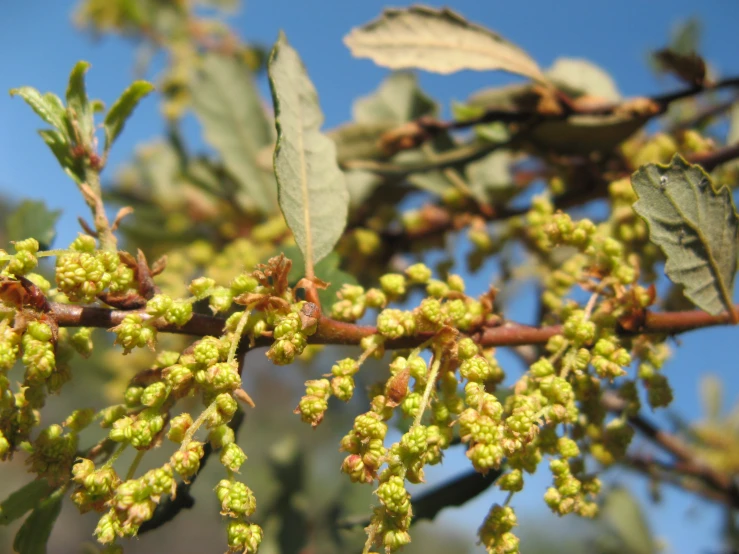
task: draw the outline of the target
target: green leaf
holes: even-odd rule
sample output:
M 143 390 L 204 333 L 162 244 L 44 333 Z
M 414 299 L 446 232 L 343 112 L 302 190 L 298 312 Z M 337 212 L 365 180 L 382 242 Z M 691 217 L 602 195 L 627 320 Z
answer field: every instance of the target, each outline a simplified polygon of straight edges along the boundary
M 33 511 L 25 521 L 15 537 L 13 547 L 18 554 L 47 554 L 47 543 L 52 531 L 55 522 L 60 512 L 65 489 L 57 489 L 51 496 L 41 502 Z
M 425 116 L 437 115 L 438 109 L 436 102 L 425 94 L 418 85 L 416 76 L 408 72 L 395 72 L 385 79 L 374 93 L 358 99 L 353 106 L 353 117 L 359 123 L 375 124 L 379 122 L 401 124 Z
M 501 149 L 495 151 L 481 159 L 467 165 L 466 172 L 470 189 L 478 201 L 488 203 L 501 203 L 510 199 L 519 189 L 515 186 L 513 175 L 510 168 L 513 162 L 513 157 L 510 151 Z
M 330 253 L 346 227 L 349 198 L 344 177 L 336 162 L 336 147 L 333 141 L 320 132 L 323 119 L 316 92 L 297 53 L 287 42 L 282 32 L 270 56 L 268 70 L 275 111 L 278 138 L 274 158 L 275 173 L 277 178 L 279 203 L 286 220 L 305 259 L 306 274 L 310 277 L 316 264 Z
M 695 305 L 713 315 L 726 311 L 732 312 L 732 291 L 737 264 L 737 244 L 739 224 L 730 191 L 724 185 L 716 192 L 709 177 L 701 167 L 689 164 L 677 154 L 667 166 L 651 164 L 645 165 L 632 175 L 632 184 L 639 199 L 634 205 L 635 211 L 648 223 L 651 241 L 660 246 L 666 257 L 665 271 L 671 280 L 685 287 L 685 294 Z
M 657 546 L 646 523 L 645 515 L 636 501 L 628 491 L 622 488 L 614 488 L 606 494 L 600 512 L 599 519 L 604 523 L 615 533 L 622 545 L 621 553 L 625 554 L 654 554 L 657 550 Z
M 148 82 L 139 80 L 131 84 L 121 95 L 111 107 L 104 119 L 104 125 L 106 136 L 105 150 L 107 151 L 122 130 L 126 121 L 130 116 L 138 104 L 140 100 L 154 90 L 154 86 Z
M 66 92 L 67 107 L 74 115 L 80 135 L 81 143 L 91 145 L 94 133 L 94 123 L 92 110 L 86 92 L 85 75 L 90 66 L 89 62 L 83 61 L 79 61 L 74 67 L 70 75 Z M 70 131 L 69 136 L 74 136 Z
M 80 184 L 85 181 L 84 170 L 80 160 L 72 157 L 68 143 L 61 132 L 54 130 L 38 130 L 39 134 L 55 156 L 67 175 L 69 175 L 76 183 Z
M 257 163 L 257 156 L 264 147 L 271 146 L 274 138 L 271 125 L 265 113 L 250 70 L 236 58 L 223 56 L 209 52 L 204 57 L 198 72 L 191 77 L 189 88 L 194 112 L 203 126 L 205 138 L 219 153 L 227 170 L 239 185 L 237 200 L 244 209 L 256 209 L 268 213 L 274 212 L 276 207 L 276 188 L 273 175 L 260 169 Z
M 595 96 L 611 102 L 619 102 L 621 96 L 612 77 L 597 65 L 585 59 L 567 58 L 558 58 L 546 73 L 547 77 L 561 90 L 575 97 L 583 95 Z
M 32 237 L 38 240 L 42 250 L 49 248 L 56 234 L 55 226 L 62 212 L 58 210 L 49 211 L 43 201 L 24 200 L 7 219 L 8 240 L 17 241 Z
M 318 278 L 329 284 L 328 288 L 324 290 L 319 289 L 318 294 L 321 303 L 325 310 L 329 310 L 333 303 L 337 301 L 336 294 L 344 284 L 358 285 L 358 281 L 354 276 L 343 271 L 339 266 L 341 261 L 340 257 L 336 252 L 332 252 L 315 266 L 315 273 Z M 292 260 L 293 264 L 288 275 L 288 280 L 291 285 L 295 285 L 303 276 L 301 268 L 304 264 L 304 259 L 299 249 L 294 246 L 289 246 L 281 249 L 281 252 L 288 258 Z
M 20 518 L 37 505 L 41 500 L 49 495 L 53 490 L 45 479 L 37 479 L 30 482 L 19 489 L 6 498 L 0 505 L 0 525 L 7 525 Z
M 350 123 L 327 132 L 326 135 L 335 142 L 337 150 L 337 161 L 341 163 L 355 159 L 384 159 L 388 157 L 383 152 L 379 145 L 379 140 L 385 132 L 395 128 L 396 124 L 391 122 L 380 122 L 376 123 Z
M 51 93 L 42 94 L 34 88 L 25 86 L 13 89 L 9 92 L 11 96 L 20 96 L 33 110 L 38 115 L 47 123 L 56 129 L 63 132 L 65 131 L 65 110 L 63 105 L 58 97 Z
M 501 70 L 525 76 L 543 82 L 547 81 L 536 63 L 522 50 L 499 35 L 483 27 L 469 22 L 461 16 L 448 9 L 436 9 L 423 6 L 413 6 L 402 9 L 386 9 L 380 18 L 361 27 L 353 29 L 343 40 L 355 57 L 369 57 L 379 65 L 393 69 L 418 68 L 437 73 L 446 74 L 466 69 L 477 70 Z

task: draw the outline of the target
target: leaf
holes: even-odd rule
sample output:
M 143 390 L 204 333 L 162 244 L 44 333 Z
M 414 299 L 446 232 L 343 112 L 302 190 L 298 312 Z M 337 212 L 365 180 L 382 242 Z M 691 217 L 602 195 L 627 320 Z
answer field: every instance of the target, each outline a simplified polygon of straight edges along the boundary
M 277 139 L 274 158 L 274 165 L 278 186 L 278 200 L 286 220 L 305 259 L 306 275 L 311 278 L 315 265 L 332 251 L 346 225 L 349 198 L 344 177 L 336 162 L 336 147 L 333 141 L 319 131 L 324 120 L 316 92 L 297 53 L 287 42 L 282 32 L 270 56 L 268 71 L 276 117 Z
M 466 170 L 469 186 L 475 197 L 478 201 L 486 203 L 500 203 L 508 200 L 519 190 L 515 185 L 513 175 L 510 168 L 513 161 L 513 157 L 510 151 L 501 149 L 495 151 L 481 159 L 467 165 Z
M 605 496 L 604 502 L 601 508 L 599 519 L 605 523 L 618 537 L 623 547 L 620 551 L 624 554 L 653 554 L 657 551 L 657 547 L 646 522 L 645 515 L 636 501 L 628 491 L 622 488 L 613 488 Z
M 337 299 L 336 294 L 344 284 L 358 285 L 358 281 L 354 276 L 341 270 L 339 266 L 341 261 L 340 256 L 335 252 L 333 252 L 316 265 L 315 270 L 316 276 L 323 281 L 330 284 L 327 289 L 318 289 L 318 295 L 325 310 L 328 310 Z M 304 264 L 304 259 L 299 249 L 293 246 L 289 246 L 280 250 L 293 262 L 288 278 L 289 283 L 293 286 L 302 278 L 302 272 L 301 268 Z
M 583 95 L 594 96 L 613 102 L 619 102 L 621 96 L 612 77 L 597 65 L 585 59 L 569 58 L 558 58 L 546 73 L 550 81 L 561 90 L 575 97 Z
M 540 149 L 561 154 L 578 155 L 588 155 L 595 152 L 610 152 L 644 126 L 654 116 L 613 113 L 608 115 L 592 115 L 576 114 L 562 120 L 545 121 L 535 126 L 531 132 L 530 139 Z
M 703 86 L 705 83 L 707 70 L 705 61 L 694 52 L 686 53 L 680 53 L 670 49 L 662 49 L 653 53 L 654 58 L 659 67 L 660 71 L 670 73 L 685 83 L 691 86 Z
M 61 214 L 61 210 L 49 210 L 43 201 L 24 200 L 7 219 L 8 241 L 18 241 L 32 237 L 38 240 L 42 251 L 49 248 L 56 234 L 55 226 Z
M 649 164 L 644 166 L 632 175 L 632 184 L 639 199 L 634 205 L 635 211 L 648 223 L 651 241 L 660 246 L 667 259 L 665 267 L 666 274 L 672 281 L 685 286 L 685 295 L 698 307 L 714 315 L 726 310 L 732 313 L 732 290 L 737 264 L 737 243 L 739 224 L 730 191 L 724 186 L 715 191 L 708 175 L 698 165 L 691 165 L 676 154 L 668 166 Z
M 350 123 L 329 131 L 325 134 L 335 142 L 337 150 L 337 160 L 340 164 L 346 161 L 356 159 L 382 159 L 387 158 L 380 147 L 379 142 L 384 133 L 394 128 L 396 124 L 392 122 L 380 122 L 376 123 Z
M 140 100 L 154 90 L 154 86 L 148 82 L 139 80 L 130 85 L 121 95 L 111 107 L 104 119 L 104 125 L 106 136 L 105 150 L 107 151 L 115 140 L 122 130 L 126 121 L 130 116 L 138 104 Z
M 412 6 L 404 9 L 386 9 L 380 18 L 361 27 L 353 29 L 343 40 L 355 57 L 369 57 L 379 65 L 393 69 L 416 68 L 438 73 L 446 74 L 465 69 L 478 70 L 502 70 L 544 82 L 545 78 L 535 61 L 522 50 L 499 35 L 478 25 L 469 22 L 461 16 L 448 9 L 436 9 L 423 6 Z
M 65 128 L 65 111 L 60 99 L 55 95 L 48 93 L 44 95 L 34 88 L 25 86 L 13 89 L 9 92 L 11 96 L 20 96 L 33 110 L 38 115 L 47 123 L 58 130 L 64 132 Z
M 379 122 L 400 124 L 426 116 L 437 115 L 438 109 L 436 102 L 425 94 L 418 85 L 416 76 L 408 72 L 395 72 L 385 79 L 374 93 L 358 99 L 353 106 L 353 116 L 357 123 L 375 124 Z
M 203 126 L 205 138 L 219 153 L 226 168 L 239 185 L 238 201 L 244 208 L 260 210 L 271 214 L 276 206 L 276 189 L 273 176 L 259 169 L 256 159 L 260 151 L 273 143 L 273 134 L 249 69 L 236 58 L 209 53 L 204 56 L 199 70 L 190 81 L 189 88 L 194 111 Z
M 66 94 L 67 107 L 70 112 L 74 114 L 74 119 L 76 122 L 82 144 L 91 144 L 94 132 L 94 124 L 92 111 L 87 96 L 85 82 L 85 74 L 91 65 L 85 61 L 78 61 L 70 74 Z M 70 129 L 69 136 L 74 136 Z
M 76 183 L 81 184 L 85 179 L 84 171 L 81 160 L 72 157 L 68 143 L 63 134 L 59 131 L 46 129 L 37 131 L 57 159 L 66 174 L 70 176 Z
M 53 490 L 45 479 L 37 479 L 30 482 L 19 489 L 6 498 L 0 505 L 0 525 L 7 525 L 21 517 L 36 506 L 41 500 L 49 495 Z
M 52 495 L 40 503 L 24 522 L 14 539 L 13 547 L 18 554 L 47 554 L 47 543 L 52 531 L 55 522 L 61 510 L 62 501 L 64 497 L 64 489 L 57 489 Z

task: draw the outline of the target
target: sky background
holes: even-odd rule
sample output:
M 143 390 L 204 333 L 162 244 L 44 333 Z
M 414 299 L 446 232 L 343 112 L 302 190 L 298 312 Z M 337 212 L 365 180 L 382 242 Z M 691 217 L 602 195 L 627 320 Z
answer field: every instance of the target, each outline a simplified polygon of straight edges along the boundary
M 469 19 L 493 29 L 526 50 L 545 69 L 559 56 L 588 58 L 612 74 L 623 96 L 651 94 L 676 86 L 672 81 L 656 81 L 646 64 L 647 52 L 665 45 L 674 24 L 696 14 L 704 24 L 701 52 L 720 75 L 739 75 L 739 1 L 625 0 L 618 2 L 567 1 L 553 2 L 522 0 L 514 2 L 488 1 L 457 1 L 447 4 Z M 0 26 L 0 90 L 25 85 L 63 95 L 68 74 L 75 62 L 83 58 L 93 64 L 88 76 L 88 92 L 110 104 L 133 78 L 134 48 L 130 42 L 108 37 L 97 41 L 73 28 L 70 17 L 75 2 L 64 0 L 0 0 L 3 10 Z M 271 46 L 281 28 L 301 55 L 320 96 L 328 128 L 351 119 L 351 101 L 374 90 L 387 72 L 367 60 L 353 60 L 341 39 L 353 27 L 377 17 L 385 3 L 374 1 L 318 0 L 302 1 L 273 0 L 247 3 L 231 21 L 236 31 L 247 40 Z M 35 131 L 41 121 L 19 100 L 0 93 L 0 192 L 15 198 L 45 199 L 50 209 L 63 209 L 57 245 L 68 244 L 77 233 L 76 217 L 88 212 L 72 182 L 65 176 Z M 729 327 L 695 332 L 681 338 L 674 360 L 665 369 L 674 387 L 679 414 L 691 420 L 701 415 L 698 393 L 700 375 L 710 371 L 723 378 L 726 405 L 735 403 L 739 387 L 734 350 L 739 332 Z M 676 553 L 716 551 L 720 512 L 714 506 L 665 488 L 664 504 L 650 511 L 649 518 L 656 534 L 667 539 L 666 551 Z M 420 74 L 420 86 L 440 103 L 447 115 L 450 100 L 462 100 L 477 89 L 510 82 L 512 77 L 491 73 L 464 72 L 449 76 Z M 164 129 L 156 98 L 149 98 L 139 107 L 112 152 L 109 172 L 131 157 L 136 144 L 161 136 Z M 476 526 L 492 500 L 488 494 L 460 510 L 448 510 L 443 518 Z M 516 505 L 531 509 L 523 520 L 547 514 L 539 493 L 525 495 Z M 646 483 L 620 472 L 616 477 L 635 486 L 638 496 L 646 501 Z M 461 461 L 452 457 L 441 471 L 430 472 L 429 481 L 435 482 Z M 189 126 L 187 138 L 195 145 L 201 144 L 197 127 Z M 548 479 L 541 477 L 535 486 L 543 493 Z M 155 72 L 146 78 L 156 80 Z

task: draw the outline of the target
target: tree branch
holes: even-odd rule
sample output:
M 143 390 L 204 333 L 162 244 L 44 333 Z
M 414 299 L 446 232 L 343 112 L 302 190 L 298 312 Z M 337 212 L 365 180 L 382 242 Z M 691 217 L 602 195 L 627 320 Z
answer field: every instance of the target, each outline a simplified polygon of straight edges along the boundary
M 662 470 L 675 472 L 681 475 L 697 479 L 714 492 L 719 493 L 732 507 L 739 508 L 739 490 L 732 476 L 718 471 L 695 454 L 688 444 L 675 435 L 660 429 L 657 425 L 641 414 L 637 414 L 628 417 L 629 423 L 651 442 L 674 458 L 675 462 L 671 467 L 661 466 Z M 605 392 L 602 397 L 601 402 L 607 410 L 614 412 L 621 413 L 625 406 L 624 401 L 611 392 Z M 648 464 L 641 464 L 641 468 L 658 463 L 650 460 Z
M 119 324 L 127 315 L 138 313 L 148 318 L 151 325 L 159 331 L 196 336 L 217 336 L 223 334 L 225 319 L 196 313 L 191 320 L 180 328 L 149 316 L 141 310 L 115 310 L 97 307 L 72 305 L 50 302 L 48 312 L 60 327 L 93 327 L 110 328 Z M 679 312 L 654 312 L 646 311 L 641 324 L 633 330 L 619 329 L 619 333 L 626 336 L 645 334 L 675 334 L 706 327 L 724 325 L 730 322 L 730 315 L 726 312 L 714 316 L 700 310 L 690 310 Z M 471 335 L 483 347 L 544 344 L 553 336 L 562 333 L 562 325 L 534 327 L 513 322 L 499 322 L 481 328 Z M 376 327 L 338 321 L 322 315 L 319 319 L 316 332 L 307 339 L 310 344 L 358 345 L 366 337 L 377 333 Z M 419 333 L 411 336 L 387 340 L 384 347 L 391 349 L 413 348 L 432 338 L 433 333 Z M 271 338 L 262 337 L 256 340 L 256 346 L 269 346 Z M 739 304 L 734 308 L 739 310 Z

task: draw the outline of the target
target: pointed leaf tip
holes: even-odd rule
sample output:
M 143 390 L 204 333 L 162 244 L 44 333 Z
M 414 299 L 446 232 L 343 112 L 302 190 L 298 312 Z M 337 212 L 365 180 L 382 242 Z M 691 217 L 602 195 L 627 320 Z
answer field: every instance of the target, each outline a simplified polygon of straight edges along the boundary
M 274 167 L 278 185 L 278 200 L 285 218 L 305 259 L 307 277 L 313 278 L 315 265 L 332 251 L 346 225 L 349 198 L 343 173 L 337 165 L 335 143 L 320 131 L 324 117 L 319 105 L 317 93 L 298 54 L 289 44 L 282 32 L 270 55 L 268 71 L 276 118 L 277 140 L 274 156 Z
M 154 90 L 154 85 L 146 81 L 139 80 L 131 84 L 121 95 L 111 107 L 104 120 L 104 126 L 106 134 L 106 139 L 105 150 L 107 151 L 123 129 L 125 123 L 141 100 Z
M 669 165 L 646 164 L 632 175 L 632 184 L 639 199 L 632 207 L 649 225 L 650 240 L 659 246 L 667 258 L 665 272 L 672 281 L 685 286 L 685 294 L 696 306 L 713 315 L 728 311 L 734 323 L 737 319 L 733 306 L 733 285 L 737 266 L 739 230 L 739 221 L 729 189 L 724 186 L 715 191 L 709 176 L 700 166 L 688 164 L 682 157 L 676 154 Z

